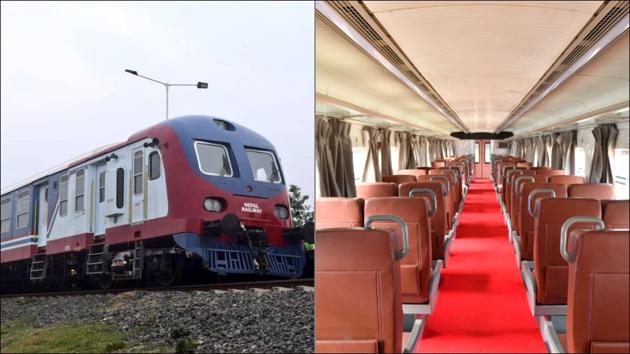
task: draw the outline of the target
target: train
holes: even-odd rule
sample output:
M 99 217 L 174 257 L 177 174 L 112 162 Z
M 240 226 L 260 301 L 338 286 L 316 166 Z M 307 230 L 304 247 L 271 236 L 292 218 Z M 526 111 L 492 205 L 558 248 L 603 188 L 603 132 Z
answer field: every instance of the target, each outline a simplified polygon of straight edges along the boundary
M 300 278 L 305 267 L 304 237 L 309 228 L 293 227 L 289 199 L 283 171 L 275 148 L 266 138 L 242 125 L 220 118 L 200 114 L 169 119 L 135 133 L 124 142 L 104 147 L 3 190 L 1 196 L 1 272 L 3 289 L 19 286 L 92 284 L 98 288 L 107 289 L 117 282 L 133 280 L 155 282 L 164 286 L 176 284 L 190 268 L 218 276 L 240 274 L 264 275 L 288 278 Z

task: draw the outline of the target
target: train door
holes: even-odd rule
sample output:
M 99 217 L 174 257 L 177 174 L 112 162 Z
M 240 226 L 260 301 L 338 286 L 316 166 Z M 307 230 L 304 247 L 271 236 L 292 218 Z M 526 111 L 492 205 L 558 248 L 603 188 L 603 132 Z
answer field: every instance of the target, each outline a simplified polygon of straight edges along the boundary
M 132 172 L 131 185 L 130 187 L 132 191 L 131 204 L 131 214 L 132 212 L 131 221 L 133 223 L 144 222 L 145 200 L 145 186 L 144 159 L 143 147 L 134 149 L 132 155 Z
M 105 232 L 106 196 L 107 198 L 106 183 L 106 164 L 100 164 L 96 166 L 96 180 L 94 194 L 93 198 L 94 204 L 93 208 L 94 212 L 93 218 L 94 231 L 94 235 L 100 235 Z
M 491 172 L 491 145 L 489 140 L 476 140 L 474 144 L 474 174 L 475 178 L 487 179 L 490 178 Z
M 39 192 L 37 210 L 36 220 L 37 224 L 38 242 L 38 247 L 42 247 L 46 245 L 47 236 L 48 230 L 48 183 L 39 186 Z

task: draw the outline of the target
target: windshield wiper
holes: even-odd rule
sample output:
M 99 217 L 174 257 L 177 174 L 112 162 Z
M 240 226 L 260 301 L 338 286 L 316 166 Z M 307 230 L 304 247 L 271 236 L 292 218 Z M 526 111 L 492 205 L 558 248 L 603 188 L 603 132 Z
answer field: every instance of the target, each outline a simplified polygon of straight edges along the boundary
M 270 182 L 274 182 L 279 181 L 279 172 L 275 165 L 276 164 L 272 164 L 272 173 L 270 177 Z
M 222 157 L 222 168 L 219 173 L 220 176 L 224 176 L 231 173 L 229 163 L 226 156 L 224 154 Z

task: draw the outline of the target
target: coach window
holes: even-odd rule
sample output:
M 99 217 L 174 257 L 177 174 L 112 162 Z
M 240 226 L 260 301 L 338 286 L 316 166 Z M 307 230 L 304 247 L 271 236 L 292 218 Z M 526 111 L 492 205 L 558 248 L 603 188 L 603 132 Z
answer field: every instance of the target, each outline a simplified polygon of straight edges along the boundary
M 134 194 L 143 194 L 143 151 L 136 151 L 134 154 L 133 168 L 133 172 L 134 178 L 133 176 L 134 188 Z
M 61 177 L 60 186 L 60 196 L 59 211 L 59 215 L 62 217 L 67 215 L 68 209 L 68 176 L 66 175 Z
M 1 199 L 0 218 L 0 233 L 4 233 L 9 231 L 11 227 L 11 210 L 12 200 L 11 196 L 9 196 Z
M 160 157 L 157 151 L 155 151 L 149 154 L 149 179 L 152 180 L 159 178 L 161 174 L 160 159 Z
M 80 170 L 76 172 L 75 187 L 75 212 L 80 212 L 84 211 L 84 201 L 85 179 L 85 170 Z
M 30 192 L 29 190 L 25 190 L 18 193 L 17 206 L 17 219 L 16 228 L 22 228 L 27 226 L 29 221 L 29 212 Z
M 116 207 L 119 209 L 123 208 L 124 204 L 124 182 L 125 184 L 124 170 L 123 168 L 119 168 L 117 169 L 116 178 Z
M 195 144 L 195 149 L 199 167 L 203 174 L 229 177 L 234 176 L 228 155 L 228 152 L 225 146 L 218 144 L 197 141 Z
M 105 182 L 106 172 L 104 171 L 99 173 L 99 203 L 101 203 L 105 201 Z

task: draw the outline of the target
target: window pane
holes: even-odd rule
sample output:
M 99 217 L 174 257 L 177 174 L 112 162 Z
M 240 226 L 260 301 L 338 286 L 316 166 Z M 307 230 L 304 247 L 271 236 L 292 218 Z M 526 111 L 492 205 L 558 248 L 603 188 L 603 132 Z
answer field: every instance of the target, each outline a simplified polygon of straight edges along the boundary
M 134 153 L 134 161 L 133 168 L 134 174 L 137 174 L 142 173 L 142 152 L 140 151 L 138 151 Z
M 21 228 L 27 226 L 28 224 L 29 213 L 25 213 L 25 214 L 18 215 L 17 222 L 17 228 Z
M 61 179 L 60 188 L 60 200 L 62 201 L 67 200 L 68 196 L 68 189 L 67 180 L 67 176 L 63 176 Z
M 100 188 L 104 188 L 105 186 L 105 179 L 106 175 L 105 172 L 101 172 L 99 175 L 99 186 Z
M 60 201 L 60 208 L 59 210 L 60 216 L 66 216 L 67 214 L 67 201 Z
M 477 141 L 475 144 L 474 153 L 474 163 L 479 163 L 480 155 L 479 157 L 480 151 L 480 145 Z
M 101 172 L 99 175 L 99 203 L 104 202 L 105 198 L 105 172 Z
M 160 161 L 160 157 L 158 153 L 158 152 L 153 151 L 149 156 L 149 179 L 153 180 L 159 178 L 161 173 Z
M 281 183 L 282 181 L 278 167 L 274 157 L 271 152 L 252 150 L 246 150 L 254 180 L 259 181 L 275 183 Z
M 2 199 L 1 204 L 0 215 L 0 219 L 4 221 L 5 220 L 10 219 L 11 209 L 11 198 L 4 198 L 6 199 Z
M 0 233 L 4 233 L 9 231 L 10 229 L 10 219 L 8 220 L 2 220 L 0 223 Z
M 84 196 L 82 195 L 75 197 L 75 212 L 79 212 L 84 210 Z
M 138 175 L 134 176 L 134 194 L 141 194 L 143 191 L 142 175 Z
M 484 146 L 484 163 L 489 163 L 491 162 L 490 155 L 491 150 L 490 143 L 485 143 Z
M 75 189 L 75 196 L 82 195 L 84 194 L 85 174 L 83 170 L 79 171 L 78 170 L 76 174 Z
M 229 158 L 225 147 L 220 145 L 207 143 L 197 142 L 195 146 L 197 153 L 198 160 L 201 171 L 206 174 L 230 177 L 233 175 Z
M 29 202 L 30 192 L 28 191 L 23 191 L 18 194 L 18 201 L 17 212 L 18 214 L 29 211 Z

